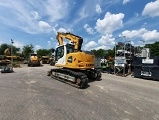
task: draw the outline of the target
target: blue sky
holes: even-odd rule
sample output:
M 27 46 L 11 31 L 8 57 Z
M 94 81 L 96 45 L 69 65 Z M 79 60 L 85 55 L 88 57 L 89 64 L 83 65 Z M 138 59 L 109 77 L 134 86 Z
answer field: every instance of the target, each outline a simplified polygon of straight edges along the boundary
M 58 44 L 56 39 L 56 35 L 57 31 L 62 32 L 70 32 L 77 35 L 81 36 L 84 40 L 82 49 L 87 50 L 97 49 L 101 48 L 105 49 L 109 49 L 113 48 L 115 41 L 125 41 L 122 39 L 117 39 L 118 37 L 125 36 L 126 41 L 130 41 L 134 45 L 142 45 L 149 43 L 154 43 L 155 41 L 159 41 L 159 0 L 0 0 L 0 44 L 6 43 L 11 44 L 10 40 L 13 39 L 14 41 L 14 45 L 21 48 L 25 45 L 34 44 L 34 51 L 41 48 L 44 49 L 55 48 Z

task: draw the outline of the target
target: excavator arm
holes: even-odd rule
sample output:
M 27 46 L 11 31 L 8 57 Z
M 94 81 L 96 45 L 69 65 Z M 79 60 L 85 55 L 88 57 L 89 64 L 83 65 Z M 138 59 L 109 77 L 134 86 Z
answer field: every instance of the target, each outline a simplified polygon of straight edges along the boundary
M 8 47 L 6 50 L 5 48 L 4 54 L 7 56 L 11 55 L 10 54 L 10 49 Z
M 83 38 L 79 36 L 69 33 L 58 32 L 57 34 L 57 38 L 59 45 L 63 45 L 63 40 L 64 38 L 70 40 L 71 42 L 74 46 L 74 51 L 80 51 L 82 46 L 83 40 Z

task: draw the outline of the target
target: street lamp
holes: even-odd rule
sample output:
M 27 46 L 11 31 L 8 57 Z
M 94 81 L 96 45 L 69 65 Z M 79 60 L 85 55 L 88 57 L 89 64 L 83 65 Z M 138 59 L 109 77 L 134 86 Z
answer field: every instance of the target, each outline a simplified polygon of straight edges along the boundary
M 11 38 L 11 64 L 13 68 L 13 44 L 14 42 Z

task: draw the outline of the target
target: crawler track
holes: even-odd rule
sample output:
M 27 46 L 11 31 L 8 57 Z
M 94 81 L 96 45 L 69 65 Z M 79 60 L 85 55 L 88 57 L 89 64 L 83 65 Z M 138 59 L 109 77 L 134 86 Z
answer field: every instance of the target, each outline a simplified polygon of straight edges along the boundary
M 55 78 L 55 79 L 66 83 L 70 85 L 75 87 L 79 88 L 83 89 L 81 88 L 86 88 L 88 85 L 88 79 L 87 75 L 83 74 L 85 73 L 80 72 L 76 72 L 72 70 L 68 69 L 51 69 L 48 74 L 49 75 L 53 78 Z

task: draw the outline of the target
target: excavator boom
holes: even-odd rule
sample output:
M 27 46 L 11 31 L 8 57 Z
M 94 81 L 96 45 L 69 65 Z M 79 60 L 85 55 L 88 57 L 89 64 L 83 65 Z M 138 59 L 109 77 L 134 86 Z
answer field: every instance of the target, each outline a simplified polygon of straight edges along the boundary
M 59 45 L 63 45 L 63 43 L 64 39 L 63 41 L 64 38 L 71 41 L 71 42 L 74 46 L 74 51 L 80 51 L 82 46 L 83 40 L 83 38 L 79 36 L 75 35 L 71 33 L 66 33 L 58 32 L 57 35 L 57 39 L 59 43 Z
M 10 49 L 8 47 L 6 50 L 5 48 L 4 54 L 7 56 L 11 55 L 10 54 Z

